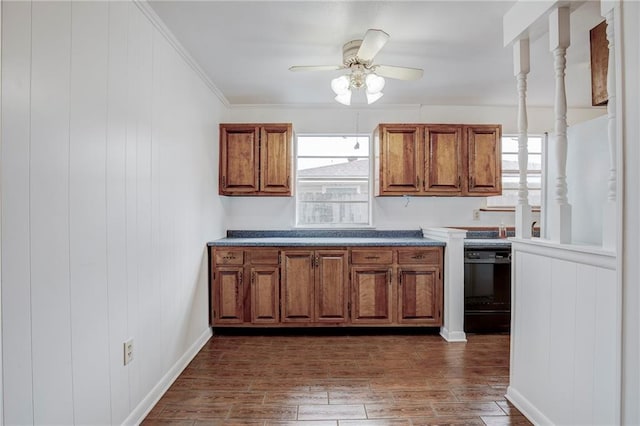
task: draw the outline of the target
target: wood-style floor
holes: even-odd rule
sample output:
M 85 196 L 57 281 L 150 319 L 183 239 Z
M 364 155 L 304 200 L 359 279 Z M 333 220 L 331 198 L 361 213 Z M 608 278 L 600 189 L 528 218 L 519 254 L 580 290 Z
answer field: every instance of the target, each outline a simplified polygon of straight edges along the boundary
M 325 335 L 309 332 L 305 334 L 249 335 L 215 335 L 205 346 L 148 415 L 142 425 L 174 424 L 179 425 L 304 425 L 312 426 L 381 425 L 442 425 L 446 424 L 483 425 L 531 424 L 504 399 L 509 373 L 509 335 L 469 335 L 467 343 L 447 343 L 438 335 L 420 334 Z

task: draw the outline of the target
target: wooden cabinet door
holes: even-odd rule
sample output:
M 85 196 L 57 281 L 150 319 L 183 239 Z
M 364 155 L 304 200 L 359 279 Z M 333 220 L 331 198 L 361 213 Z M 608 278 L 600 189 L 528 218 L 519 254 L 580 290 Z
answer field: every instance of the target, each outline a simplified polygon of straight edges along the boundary
M 343 323 L 347 321 L 348 317 L 348 259 L 346 250 L 317 250 L 315 256 L 315 314 L 314 321 L 319 322 Z
M 283 262 L 282 267 L 281 292 L 281 321 L 286 323 L 299 322 L 307 323 L 313 321 L 314 317 L 314 266 L 315 262 L 314 251 L 310 250 L 297 250 L 293 251 L 287 251 L 282 253 Z
M 423 127 L 418 125 L 381 125 L 379 130 L 380 136 L 380 195 L 397 195 L 418 193 L 422 191 L 422 185 L 425 164 L 423 159 L 422 142 Z
M 260 192 L 271 193 L 281 195 L 291 195 L 291 155 L 292 129 L 290 125 L 266 125 L 261 129 L 260 142 Z
M 443 299 L 442 296 L 442 282 L 439 268 L 431 267 L 416 267 L 399 267 L 398 272 L 398 322 L 402 324 L 418 323 L 426 325 L 437 326 L 443 325 L 441 316 Z
M 278 266 L 253 266 L 250 271 L 251 277 L 251 321 L 255 324 L 274 324 L 279 322 L 279 288 L 280 276 Z
M 442 125 L 428 125 L 425 129 L 425 148 L 426 157 L 425 192 L 435 195 L 459 195 L 462 191 L 463 157 L 462 130 L 462 126 Z
M 351 322 L 355 324 L 390 324 L 392 320 L 392 267 L 360 266 L 353 266 L 351 269 Z
M 466 149 L 468 176 L 466 192 L 470 195 L 479 195 L 483 196 L 492 195 L 500 195 L 502 191 L 501 176 L 501 127 L 492 125 L 465 126 L 466 138 Z
M 243 277 L 243 266 L 223 266 L 217 268 L 214 280 L 214 291 L 212 296 L 214 299 L 214 324 L 235 324 L 244 322 L 244 300 Z
M 245 125 L 220 125 L 220 159 L 219 182 L 219 191 L 220 195 L 235 194 L 251 194 L 259 191 L 259 128 Z

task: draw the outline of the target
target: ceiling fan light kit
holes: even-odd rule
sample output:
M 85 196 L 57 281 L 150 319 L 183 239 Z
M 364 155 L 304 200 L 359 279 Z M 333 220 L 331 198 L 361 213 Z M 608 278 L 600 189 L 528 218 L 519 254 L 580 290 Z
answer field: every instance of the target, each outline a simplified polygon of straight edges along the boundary
M 384 77 L 405 80 L 415 80 L 421 78 L 423 74 L 423 69 L 383 65 L 372 65 L 373 59 L 389 39 L 389 35 L 384 31 L 375 29 L 369 29 L 362 40 L 352 40 L 343 45 L 343 66 L 293 66 L 288 69 L 292 71 L 305 71 L 310 70 L 315 71 L 348 69 L 351 73 L 332 79 L 331 88 L 336 95 L 334 99 L 341 104 L 350 105 L 351 101 L 352 91 L 364 87 L 368 105 L 372 104 L 383 96 L 382 90 L 385 84 Z
M 331 81 L 331 87 L 336 95 L 335 100 L 340 103 L 346 105 L 350 105 L 352 93 L 352 89 L 366 88 L 366 96 L 368 105 L 383 97 L 382 89 L 384 89 L 385 79 L 373 73 L 366 73 L 362 70 L 356 70 L 349 75 L 345 75 L 335 78 Z

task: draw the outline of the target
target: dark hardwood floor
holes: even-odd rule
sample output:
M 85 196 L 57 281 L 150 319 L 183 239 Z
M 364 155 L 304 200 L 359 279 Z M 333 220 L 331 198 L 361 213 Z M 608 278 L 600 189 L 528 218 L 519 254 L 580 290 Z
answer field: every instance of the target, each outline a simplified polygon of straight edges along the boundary
M 215 335 L 199 353 L 145 419 L 142 425 L 306 425 L 310 426 L 385 425 L 517 425 L 531 424 L 503 398 L 508 384 L 509 364 L 509 335 L 469 335 L 467 343 L 447 343 L 439 335 L 419 334 L 370 334 L 358 332 L 348 335 L 341 332 L 315 334 L 312 330 L 297 334 L 281 332 L 268 335 Z

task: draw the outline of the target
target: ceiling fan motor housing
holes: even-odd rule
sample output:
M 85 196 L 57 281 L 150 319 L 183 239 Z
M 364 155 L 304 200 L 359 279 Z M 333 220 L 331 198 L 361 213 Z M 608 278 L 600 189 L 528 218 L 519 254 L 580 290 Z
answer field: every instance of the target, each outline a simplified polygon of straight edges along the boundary
M 367 62 L 361 61 L 357 56 L 357 54 L 363 41 L 364 40 L 353 40 L 348 42 L 343 45 L 343 62 L 346 67 L 349 67 L 353 65 L 358 64 L 366 66 L 370 65 L 371 61 Z

